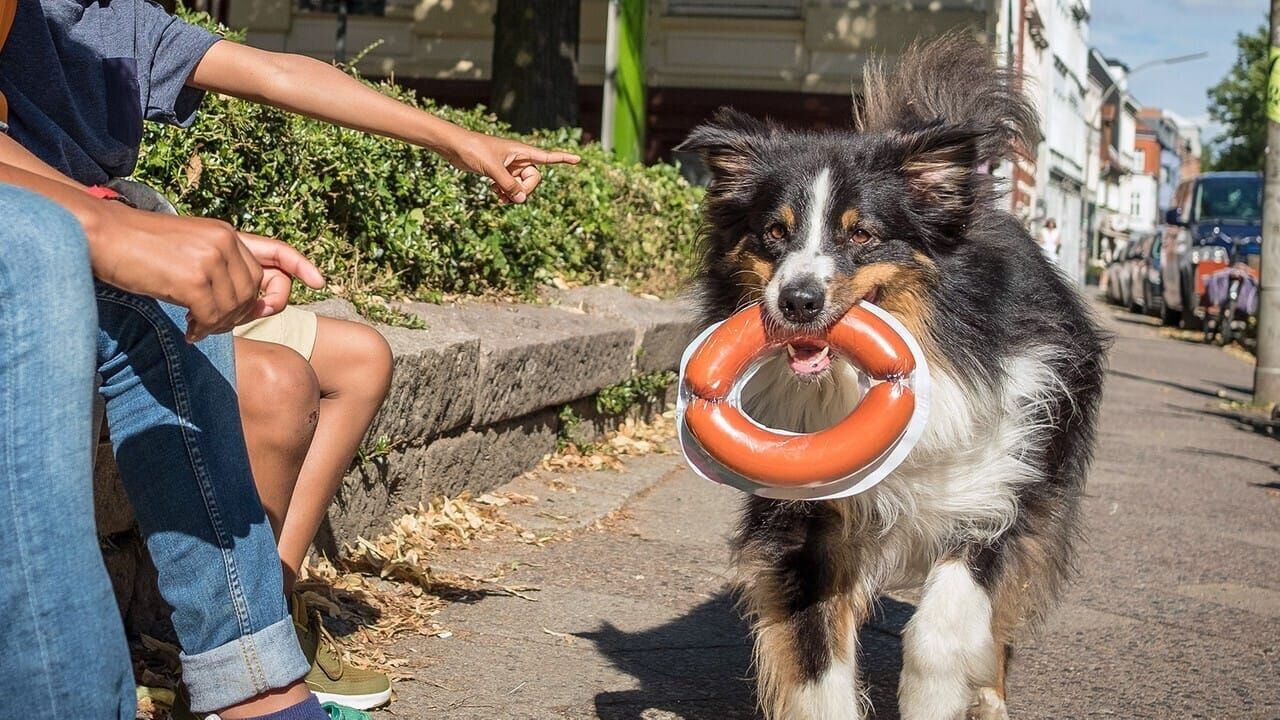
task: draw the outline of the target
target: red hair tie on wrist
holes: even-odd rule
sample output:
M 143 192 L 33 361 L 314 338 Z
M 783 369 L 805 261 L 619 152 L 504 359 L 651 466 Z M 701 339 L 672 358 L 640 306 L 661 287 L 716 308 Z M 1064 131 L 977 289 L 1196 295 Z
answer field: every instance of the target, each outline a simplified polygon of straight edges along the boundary
M 97 199 L 122 201 L 123 197 L 116 191 L 108 187 L 100 185 L 94 185 L 86 188 L 86 192 Z

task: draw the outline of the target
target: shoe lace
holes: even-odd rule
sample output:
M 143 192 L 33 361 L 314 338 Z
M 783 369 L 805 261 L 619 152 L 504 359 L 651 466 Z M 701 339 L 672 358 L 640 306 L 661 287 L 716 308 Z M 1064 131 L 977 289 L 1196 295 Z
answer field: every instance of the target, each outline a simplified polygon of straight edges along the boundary
M 339 673 L 343 669 L 344 663 L 338 642 L 331 634 L 325 626 L 317 612 L 314 618 L 313 626 L 316 630 L 320 642 L 327 654 L 335 664 Z M 336 720 L 348 720 L 345 718 L 336 718 Z M 353 716 L 358 720 L 360 716 Z

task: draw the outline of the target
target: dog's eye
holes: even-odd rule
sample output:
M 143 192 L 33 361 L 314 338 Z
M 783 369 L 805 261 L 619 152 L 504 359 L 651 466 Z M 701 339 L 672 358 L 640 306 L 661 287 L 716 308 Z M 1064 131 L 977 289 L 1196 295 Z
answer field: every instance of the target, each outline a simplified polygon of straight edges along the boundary
M 860 228 L 856 228 L 850 232 L 850 240 L 857 244 L 862 245 L 866 244 L 872 240 L 873 236 L 867 230 Z
M 775 223 L 766 228 L 765 234 L 767 238 L 775 240 L 784 240 L 787 236 L 787 228 L 783 225 L 779 223 Z

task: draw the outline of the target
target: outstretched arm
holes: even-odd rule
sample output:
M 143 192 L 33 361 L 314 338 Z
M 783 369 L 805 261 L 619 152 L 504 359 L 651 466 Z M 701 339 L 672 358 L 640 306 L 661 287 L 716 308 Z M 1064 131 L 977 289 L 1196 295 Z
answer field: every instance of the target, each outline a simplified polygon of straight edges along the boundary
M 305 56 L 270 52 L 223 40 L 213 45 L 192 73 L 190 85 L 276 107 L 344 127 L 388 137 L 430 149 L 460 169 L 485 175 L 493 181 L 495 191 L 503 201 L 522 203 L 541 181 L 540 165 L 559 163 L 577 164 L 579 157 L 570 153 L 547 151 L 518 142 L 472 132 L 375 91 L 332 65 Z

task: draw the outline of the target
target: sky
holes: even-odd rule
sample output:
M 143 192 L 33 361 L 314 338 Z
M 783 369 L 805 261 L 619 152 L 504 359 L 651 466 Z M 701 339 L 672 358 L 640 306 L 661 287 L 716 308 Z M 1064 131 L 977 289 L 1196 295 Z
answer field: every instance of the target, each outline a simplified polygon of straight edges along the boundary
M 1109 57 L 1116 57 L 1133 68 L 1146 61 L 1204 51 L 1210 53 L 1207 58 L 1173 65 L 1149 67 L 1131 77 L 1129 89 L 1142 105 L 1167 108 L 1199 123 L 1203 129 L 1202 136 L 1207 144 L 1222 130 L 1208 121 L 1206 90 L 1228 73 L 1236 58 L 1235 38 L 1238 32 L 1253 30 L 1265 23 L 1270 4 L 1266 0 L 1093 0 L 1089 31 L 1091 44 Z

